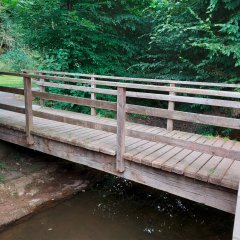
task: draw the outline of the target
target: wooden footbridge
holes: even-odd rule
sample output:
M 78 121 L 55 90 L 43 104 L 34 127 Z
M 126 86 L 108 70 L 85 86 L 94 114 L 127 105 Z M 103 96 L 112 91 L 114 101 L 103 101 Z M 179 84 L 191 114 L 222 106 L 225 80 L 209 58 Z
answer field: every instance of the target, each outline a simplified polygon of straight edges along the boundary
M 0 139 L 6 141 L 81 164 L 150 186 L 230 213 L 237 213 L 235 222 L 234 239 L 240 239 L 240 206 L 236 207 L 240 176 L 240 142 L 217 137 L 202 136 L 194 133 L 173 130 L 173 120 L 233 129 L 236 131 L 240 130 L 240 93 L 234 90 L 240 88 L 240 84 L 207 83 L 151 79 L 130 78 L 43 71 L 26 71 L 21 73 L 5 72 L 0 72 L 2 74 L 12 76 L 22 76 L 24 81 L 24 89 L 19 89 L 0 86 L 0 91 L 23 95 L 25 100 L 25 106 L 12 105 L 0 102 Z M 175 110 L 175 103 L 182 104 L 196 104 L 204 106 L 210 106 L 214 109 L 218 109 L 219 113 L 232 111 L 230 116 L 223 115 L 217 116 L 210 114 L 200 114 Z M 167 119 L 167 127 L 163 128 L 130 122 L 125 120 L 129 114 L 137 114 Z M 47 100 L 91 107 L 91 115 L 50 108 L 43 103 Z M 117 119 L 99 117 L 96 113 L 97 109 L 111 110 L 117 112 Z M 48 93 L 50 89 L 63 89 L 63 93 L 71 92 L 72 95 Z M 76 91 L 84 92 L 86 97 L 74 97 Z M 117 101 L 110 101 L 104 100 L 106 95 L 112 95 Z M 40 106 L 31 104 L 33 99 L 40 99 Z M 31 88 L 32 83 L 37 84 L 40 90 L 36 91 Z M 154 103 L 153 107 L 144 107 L 146 101 Z

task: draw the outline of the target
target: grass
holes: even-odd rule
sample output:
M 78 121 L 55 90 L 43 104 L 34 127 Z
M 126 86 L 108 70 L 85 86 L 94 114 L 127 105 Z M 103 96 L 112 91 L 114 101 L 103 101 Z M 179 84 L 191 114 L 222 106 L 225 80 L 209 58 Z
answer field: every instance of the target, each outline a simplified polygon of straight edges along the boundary
M 23 81 L 22 77 L 10 76 L 4 75 L 0 75 L 0 86 L 16 87 L 19 88 L 23 87 Z

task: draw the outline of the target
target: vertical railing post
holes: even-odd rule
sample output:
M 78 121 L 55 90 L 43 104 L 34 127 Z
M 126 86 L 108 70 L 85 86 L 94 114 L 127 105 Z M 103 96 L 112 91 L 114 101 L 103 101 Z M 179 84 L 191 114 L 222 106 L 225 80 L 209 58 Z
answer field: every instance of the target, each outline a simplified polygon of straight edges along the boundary
M 34 143 L 33 138 L 33 137 L 31 134 L 32 129 L 33 125 L 33 119 L 32 102 L 32 95 L 31 82 L 31 78 L 26 76 L 25 75 L 23 79 L 24 81 L 24 88 L 25 106 L 25 112 L 26 126 L 26 130 L 27 144 L 31 145 Z
M 235 217 L 234 225 L 233 234 L 233 238 L 231 239 L 236 240 L 240 239 L 240 183 L 239 181 L 239 186 L 237 200 L 236 206 Z
M 41 85 L 44 84 L 45 80 L 45 79 L 40 78 L 40 92 L 43 92 L 44 94 L 45 90 L 45 86 Z M 45 100 L 41 98 L 40 99 L 40 105 L 42 108 L 45 104 Z M 42 75 L 46 75 L 46 73 L 42 73 Z M 40 74 L 41 76 L 41 73 Z
M 95 107 L 91 107 L 91 114 L 92 116 L 96 116 L 96 108 Z M 96 100 L 96 93 L 92 92 L 91 94 L 91 98 L 92 100 Z M 91 84 L 91 88 L 93 89 L 97 87 L 96 86 L 95 84 Z M 93 77 L 90 78 L 92 79 L 90 80 L 95 81 L 95 78 Z
M 125 130 L 126 112 L 126 89 L 121 87 L 118 87 L 117 104 L 117 146 L 116 165 L 116 170 L 119 172 L 124 172 L 125 168 L 124 160 L 125 146 L 125 134 L 126 128 Z
M 171 119 L 167 119 L 167 131 L 173 131 L 173 120 Z M 168 106 L 168 110 L 172 110 L 173 111 L 175 107 L 175 102 L 173 101 L 169 101 Z M 175 92 L 169 92 L 169 95 L 172 96 L 176 95 Z M 171 87 L 176 87 L 176 84 L 175 83 L 171 83 L 170 86 Z

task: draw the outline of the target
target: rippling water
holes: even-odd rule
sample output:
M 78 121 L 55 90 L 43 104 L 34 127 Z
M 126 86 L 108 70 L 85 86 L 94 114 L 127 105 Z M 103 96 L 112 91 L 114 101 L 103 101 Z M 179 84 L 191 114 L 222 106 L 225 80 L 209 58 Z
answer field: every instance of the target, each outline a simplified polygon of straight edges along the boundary
M 107 240 L 178 240 L 182 239 L 187 240 L 224 240 L 231 239 L 234 216 L 226 213 L 209 208 L 157 191 L 117 179 L 104 181 L 99 185 L 85 192 L 80 193 L 71 199 L 63 202 L 52 208 L 37 214 L 23 222 L 12 226 L 0 234 L 0 240 Z

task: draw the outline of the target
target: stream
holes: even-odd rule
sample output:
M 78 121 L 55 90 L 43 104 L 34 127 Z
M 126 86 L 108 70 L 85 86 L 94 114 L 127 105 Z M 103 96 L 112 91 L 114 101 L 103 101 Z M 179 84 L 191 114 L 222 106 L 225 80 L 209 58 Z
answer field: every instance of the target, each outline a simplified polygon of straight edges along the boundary
M 102 182 L 94 186 L 87 190 L 76 195 L 70 199 L 62 202 L 51 208 L 44 210 L 21 222 L 11 226 L 4 231 L 0 233 L 0 240 L 121 240 L 125 239 L 136 240 L 199 240 L 231 240 L 232 234 L 234 216 L 211 208 L 205 207 L 183 199 L 146 187 L 116 178 L 107 178 Z

